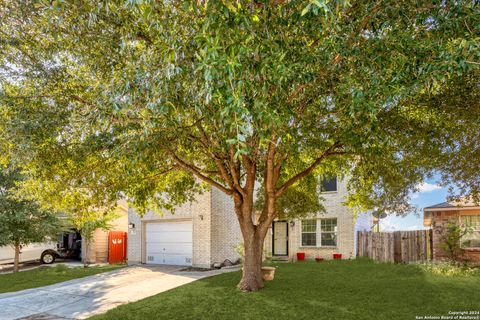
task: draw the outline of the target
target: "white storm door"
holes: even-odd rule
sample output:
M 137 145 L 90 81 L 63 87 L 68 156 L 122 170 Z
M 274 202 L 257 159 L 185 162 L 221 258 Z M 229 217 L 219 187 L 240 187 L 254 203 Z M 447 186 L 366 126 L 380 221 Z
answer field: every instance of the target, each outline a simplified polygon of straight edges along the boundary
M 284 221 L 279 221 L 281 222 L 273 222 L 273 255 L 280 256 L 284 256 L 288 255 L 288 223 Z

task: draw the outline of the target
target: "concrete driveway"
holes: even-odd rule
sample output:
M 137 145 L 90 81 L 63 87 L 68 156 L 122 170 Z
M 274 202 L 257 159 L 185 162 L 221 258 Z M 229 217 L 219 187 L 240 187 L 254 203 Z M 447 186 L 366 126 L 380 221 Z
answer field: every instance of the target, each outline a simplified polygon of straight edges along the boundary
M 171 266 L 132 266 L 109 272 L 38 288 L 9 293 L 0 294 L 0 320 L 21 319 L 37 320 L 58 319 L 84 319 L 96 314 L 103 313 L 119 305 L 139 300 L 159 293 L 194 281 L 203 278 L 224 272 L 235 271 L 234 269 L 207 271 L 180 271 L 183 267 Z

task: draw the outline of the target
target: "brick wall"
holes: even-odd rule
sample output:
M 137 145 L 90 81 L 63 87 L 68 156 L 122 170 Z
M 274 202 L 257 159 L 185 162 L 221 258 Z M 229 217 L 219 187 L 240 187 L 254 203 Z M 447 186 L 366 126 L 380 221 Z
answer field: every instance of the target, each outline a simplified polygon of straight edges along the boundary
M 145 250 L 145 233 L 144 235 L 145 224 L 153 222 L 180 220 L 192 220 L 192 264 L 197 267 L 209 267 L 211 263 L 211 249 L 210 245 L 211 225 L 211 209 L 210 192 L 205 192 L 197 196 L 196 201 L 192 202 L 186 203 L 176 209 L 173 214 L 169 212 L 164 212 L 161 214 L 151 211 L 145 214 L 143 218 L 138 215 L 133 208 L 129 208 L 129 223 L 135 223 L 135 228 L 128 231 L 128 260 L 129 264 L 146 263 Z
M 149 212 L 142 220 L 131 207 L 129 211 L 129 223 L 135 223 L 136 228 L 129 230 L 128 260 L 130 264 L 145 262 L 144 249 L 145 238 L 142 234 L 145 224 L 154 221 L 181 219 L 192 219 L 193 227 L 193 265 L 200 267 L 209 267 L 215 262 L 222 262 L 226 259 L 233 261 L 239 257 L 234 248 L 243 241 L 238 221 L 234 212 L 233 199 L 213 187 L 210 191 L 198 196 L 196 202 L 185 204 L 176 210 L 174 215 L 166 213 L 162 216 Z M 337 246 L 333 248 L 309 248 L 300 246 L 301 233 L 301 225 L 300 220 L 296 219 L 293 227 L 289 225 L 289 256 L 293 259 L 298 251 L 306 252 L 307 258 L 312 259 L 318 256 L 331 259 L 333 253 L 342 253 L 343 258 L 349 258 L 355 255 L 354 245 L 355 237 L 354 229 L 355 221 L 351 210 L 342 204 L 347 193 L 346 183 L 339 181 L 337 192 L 323 193 L 326 213 L 314 215 L 318 218 L 337 218 Z M 271 244 L 272 234 L 270 228 L 264 243 L 265 251 L 271 253 L 272 249 Z
M 460 215 L 480 215 L 480 210 L 466 210 L 462 211 L 441 211 L 429 212 L 429 219 L 431 219 L 432 223 L 433 234 L 432 238 L 433 244 L 433 256 L 434 260 L 443 261 L 448 259 L 447 255 L 442 248 L 442 236 L 447 225 L 450 220 L 458 221 Z M 467 260 L 476 264 L 480 264 L 480 249 L 466 249 L 463 259 Z
M 234 211 L 234 206 L 233 199 L 216 188 L 212 188 L 211 193 L 212 225 L 211 223 L 211 241 L 212 262 L 223 262 L 226 258 L 233 262 L 239 258 L 239 256 L 235 250 L 236 246 L 243 241 L 238 220 Z
M 127 254 L 127 258 L 128 264 L 138 264 L 142 262 L 142 225 L 141 218 L 135 211 L 131 206 L 128 210 L 128 217 L 129 223 L 135 224 L 135 228 L 128 230 L 128 239 Z
M 210 267 L 211 263 L 211 227 L 212 220 L 211 219 L 211 192 L 209 191 L 197 197 L 197 203 L 191 203 L 191 213 L 193 221 L 193 266 L 200 267 L 206 268 Z
M 296 261 L 296 252 L 305 252 L 307 259 L 313 259 L 316 257 L 322 257 L 326 259 L 331 259 L 334 253 L 341 253 L 344 260 L 355 256 L 355 250 L 354 246 L 355 236 L 354 229 L 355 221 L 354 216 L 351 210 L 343 204 L 347 191 L 346 182 L 339 180 L 337 184 L 337 191 L 324 193 L 320 194 L 324 198 L 323 202 L 326 212 L 312 215 L 307 219 L 322 218 L 337 218 L 337 247 L 301 247 L 301 221 L 295 218 L 293 228 L 289 223 L 289 237 L 288 241 L 289 247 L 289 258 Z M 272 228 L 270 228 L 267 234 L 264 245 L 265 251 L 272 254 Z M 316 243 L 319 243 L 319 238 Z

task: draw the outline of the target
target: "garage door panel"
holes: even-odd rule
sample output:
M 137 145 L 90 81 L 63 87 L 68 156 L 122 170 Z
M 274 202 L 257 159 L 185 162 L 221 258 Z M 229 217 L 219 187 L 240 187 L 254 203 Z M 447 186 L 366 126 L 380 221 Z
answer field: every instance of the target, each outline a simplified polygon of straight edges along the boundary
M 191 221 L 174 222 L 170 222 L 146 223 L 146 247 L 147 263 L 158 264 L 183 265 L 192 265 L 192 225 Z
M 175 254 L 186 254 L 191 255 L 192 251 L 192 247 L 191 243 L 187 244 L 177 243 L 163 243 L 159 244 L 149 243 L 147 245 L 147 252 L 154 253 Z
M 189 257 L 182 255 L 153 255 L 149 261 L 147 262 L 150 264 L 160 264 L 175 265 L 179 265 L 183 266 L 187 265 L 191 265 L 192 263 L 191 257 Z
M 190 232 L 183 232 L 185 231 L 177 232 L 168 231 L 166 232 L 161 232 L 149 233 L 149 237 L 148 241 L 149 243 L 170 242 L 174 241 L 176 242 L 187 243 L 191 243 L 192 241 L 192 233 Z
M 180 231 L 191 232 L 192 230 L 192 226 L 191 222 L 164 222 L 160 223 L 151 223 L 147 224 L 147 231 L 150 232 L 159 232 L 176 231 Z
M 179 255 L 170 255 L 166 254 L 164 258 L 165 264 L 176 265 L 190 265 L 192 264 L 192 260 L 191 256 Z

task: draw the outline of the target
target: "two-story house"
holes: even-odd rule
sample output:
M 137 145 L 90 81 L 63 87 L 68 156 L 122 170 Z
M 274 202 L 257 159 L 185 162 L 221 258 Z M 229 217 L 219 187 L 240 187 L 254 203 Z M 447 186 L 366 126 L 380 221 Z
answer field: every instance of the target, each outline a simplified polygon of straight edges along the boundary
M 150 212 L 141 218 L 131 207 L 129 211 L 128 260 L 130 264 L 138 263 L 180 265 L 210 268 L 215 262 L 222 262 L 226 259 L 234 261 L 240 257 L 234 248 L 243 242 L 239 225 L 233 209 L 233 200 L 215 187 L 198 196 L 195 202 L 187 203 L 178 208 L 174 214 L 166 214 L 160 215 Z M 304 252 L 309 260 L 319 256 L 329 260 L 335 252 L 342 254 L 342 259 L 355 257 L 355 243 L 356 219 L 350 209 L 343 204 L 347 191 L 345 182 L 335 179 L 322 181 L 322 196 L 325 200 L 324 205 L 326 209 L 325 213 L 312 214 L 309 218 L 274 222 L 266 236 L 264 249 L 265 253 L 279 259 L 294 260 L 297 252 Z M 372 216 L 362 216 L 363 230 L 370 228 Z

